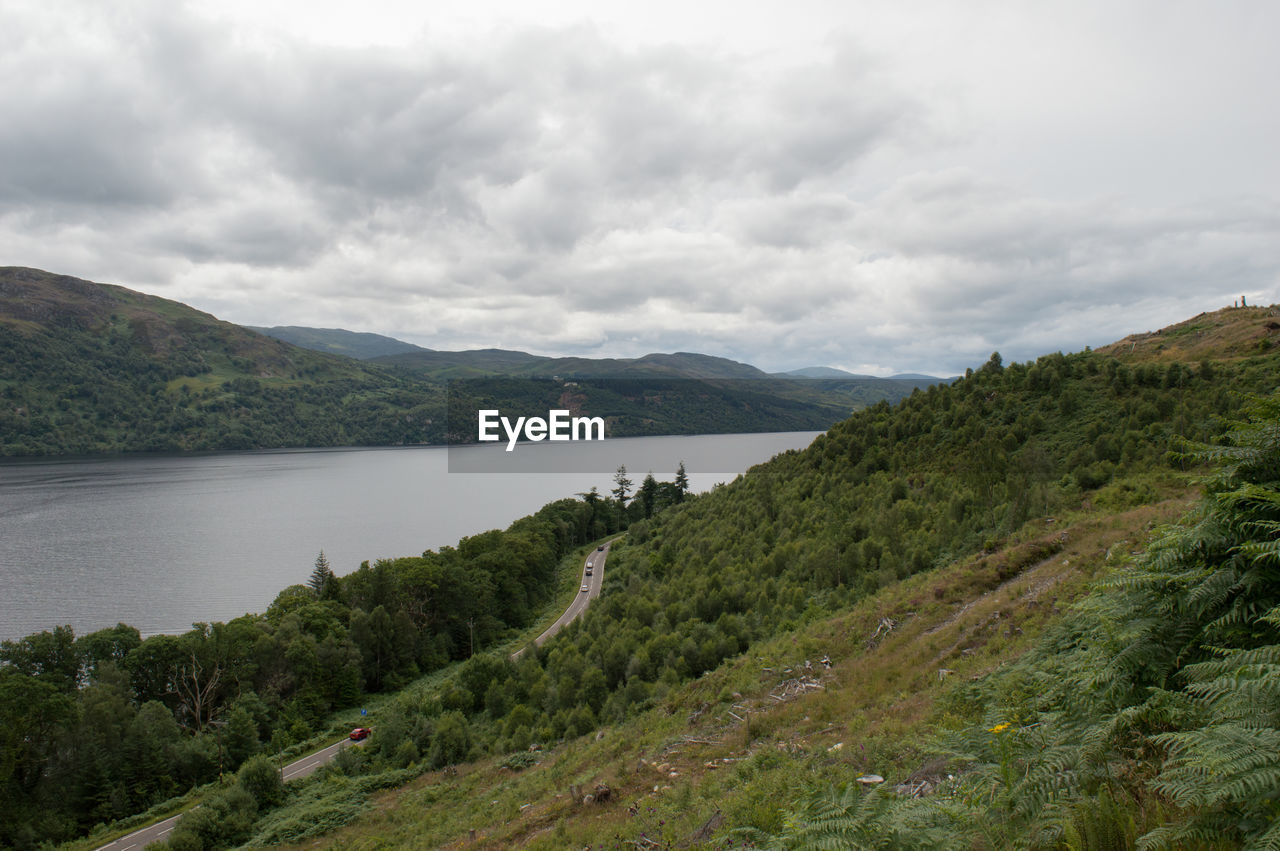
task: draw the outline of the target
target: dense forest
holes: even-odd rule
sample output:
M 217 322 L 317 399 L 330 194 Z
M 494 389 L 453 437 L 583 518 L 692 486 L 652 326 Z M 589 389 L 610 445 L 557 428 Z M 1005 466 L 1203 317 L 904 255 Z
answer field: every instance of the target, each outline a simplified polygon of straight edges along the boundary
M 1229 366 L 1144 365 L 1135 369 L 1111 358 L 1083 352 L 1004 367 L 998 356 L 954 386 L 919 392 L 895 407 L 880 404 L 840 424 L 802 452 L 787 452 L 725 487 L 634 523 L 610 562 L 604 597 L 558 640 L 513 664 L 494 658 L 469 660 L 440 700 L 402 708 L 407 717 L 390 725 L 393 731 L 425 729 L 442 709 L 463 712 L 482 747 L 503 752 L 582 733 L 654 705 L 673 685 L 701 675 L 766 638 L 846 607 L 883 586 L 992 545 L 1034 515 L 1045 515 L 1089 495 L 1099 505 L 1131 505 L 1144 499 L 1141 473 L 1173 462 L 1168 453 L 1186 440 L 1210 440 L 1239 409 L 1243 390 L 1265 390 L 1274 379 L 1274 363 L 1264 360 Z M 395 732 L 384 732 L 370 754 L 393 751 L 400 743 Z

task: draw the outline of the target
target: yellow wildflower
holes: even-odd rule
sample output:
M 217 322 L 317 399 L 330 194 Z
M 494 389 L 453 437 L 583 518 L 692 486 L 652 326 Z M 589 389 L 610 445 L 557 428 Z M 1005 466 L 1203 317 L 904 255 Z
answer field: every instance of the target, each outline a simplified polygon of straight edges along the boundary
M 1007 729 L 1011 726 L 1008 722 L 1004 723 L 1001 723 L 991 728 L 989 728 L 989 732 L 994 733 L 999 733 Z

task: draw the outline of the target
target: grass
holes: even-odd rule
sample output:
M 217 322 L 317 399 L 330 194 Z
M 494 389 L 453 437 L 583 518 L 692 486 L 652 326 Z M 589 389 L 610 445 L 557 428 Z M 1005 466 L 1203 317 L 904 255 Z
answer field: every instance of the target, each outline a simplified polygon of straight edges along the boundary
M 1264 351 L 1275 332 L 1267 327 L 1267 323 L 1277 321 L 1280 311 L 1276 305 L 1267 307 L 1225 308 L 1206 313 L 1156 331 L 1131 335 L 1117 342 L 1097 349 L 1100 353 L 1108 354 L 1128 362 L 1156 361 L 1161 362 L 1179 361 L 1192 362 L 1205 358 L 1217 360 L 1231 360 L 1247 358 Z
M 502 848 L 627 847 L 724 838 L 730 826 L 777 830 L 785 805 L 813 784 L 846 782 L 867 771 L 881 774 L 891 785 L 959 770 L 930 752 L 929 745 L 942 731 L 970 722 L 949 698 L 957 685 L 977 678 L 1018 657 L 1096 579 L 1138 547 L 1153 526 L 1182 514 L 1189 496 L 1186 484 L 1169 479 L 1148 483 L 1159 501 L 1111 512 L 1083 509 L 1069 515 L 1027 523 L 998 550 L 914 576 L 885 588 L 839 615 L 819 619 L 763 643 L 694 681 L 670 690 L 642 714 L 539 755 L 539 764 L 513 770 L 500 755 L 447 771 L 427 773 L 403 787 L 375 794 L 366 816 L 307 847 L 433 847 Z M 607 802 L 581 802 L 599 783 L 610 788 Z M 814 685 L 792 694 L 808 660 Z M 717 812 L 725 825 L 712 831 Z

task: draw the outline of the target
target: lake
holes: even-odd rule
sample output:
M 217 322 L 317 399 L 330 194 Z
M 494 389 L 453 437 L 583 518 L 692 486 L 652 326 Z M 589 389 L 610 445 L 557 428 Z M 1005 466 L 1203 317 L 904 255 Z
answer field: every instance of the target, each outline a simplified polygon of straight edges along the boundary
M 819 432 L 619 438 L 588 444 L 522 444 L 509 454 L 501 446 L 288 450 L 182 455 L 0 461 L 0 641 L 70 623 L 78 635 L 125 621 L 145 634 L 184 632 L 194 622 L 222 621 L 265 609 L 283 587 L 307 581 L 321 548 L 337 574 L 352 572 L 364 560 L 411 555 L 457 543 L 459 538 L 506 525 L 549 502 L 596 488 L 607 495 L 617 466 L 625 463 L 636 488 L 650 469 L 661 480 L 672 480 L 677 463 L 684 461 L 693 490 L 706 490 L 785 450 L 807 446 Z M 577 472 L 502 472 L 537 467 Z M 487 452 L 482 464 L 459 464 Z M 462 473 L 455 470 L 468 467 L 495 472 Z

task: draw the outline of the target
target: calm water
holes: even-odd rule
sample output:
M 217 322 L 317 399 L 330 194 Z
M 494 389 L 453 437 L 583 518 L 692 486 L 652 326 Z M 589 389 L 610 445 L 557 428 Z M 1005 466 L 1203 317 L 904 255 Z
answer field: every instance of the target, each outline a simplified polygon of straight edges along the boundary
M 705 490 L 782 451 L 809 445 L 817 432 L 613 439 L 594 444 L 570 444 L 590 454 L 590 462 L 565 465 L 590 471 L 565 474 L 449 473 L 449 451 L 443 447 L 271 451 L 201 455 L 0 462 L 0 640 L 70 623 L 79 635 L 123 620 L 147 634 L 184 631 L 192 622 L 222 620 L 265 609 L 283 587 L 306 581 L 321 548 L 338 574 L 354 571 L 362 560 L 408 555 L 456 543 L 460 537 L 505 526 L 548 502 L 596 487 L 607 494 L 617 465 L 625 463 L 636 486 L 648 470 L 669 481 L 678 462 L 684 460 L 694 490 Z M 521 445 L 514 454 L 528 460 L 534 452 L 567 452 L 566 444 Z M 502 453 L 497 446 L 467 450 Z

